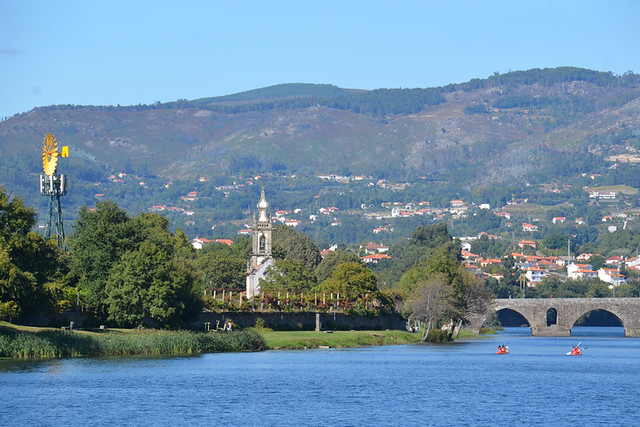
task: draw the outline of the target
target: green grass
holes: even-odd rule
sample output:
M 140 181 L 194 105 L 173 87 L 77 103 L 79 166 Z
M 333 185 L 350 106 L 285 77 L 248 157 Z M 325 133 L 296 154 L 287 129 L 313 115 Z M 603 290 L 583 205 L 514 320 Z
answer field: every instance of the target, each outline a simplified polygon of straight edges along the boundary
M 95 356 L 152 355 L 179 355 L 221 352 L 259 351 L 265 348 L 265 343 L 261 335 L 253 329 L 224 333 L 196 333 L 188 331 L 128 330 L 110 330 L 103 332 L 76 331 L 72 333 L 67 331 L 63 332 L 58 329 L 26 327 L 0 322 L 0 357 L 28 359 L 33 358 L 49 358 Z
M 266 331 L 261 333 L 265 340 L 267 349 L 301 349 L 327 347 L 336 348 L 359 347 L 385 345 L 410 344 L 420 342 L 420 334 L 412 334 L 405 331 L 395 330 L 387 330 L 385 331 L 333 331 L 332 333 L 311 331 Z

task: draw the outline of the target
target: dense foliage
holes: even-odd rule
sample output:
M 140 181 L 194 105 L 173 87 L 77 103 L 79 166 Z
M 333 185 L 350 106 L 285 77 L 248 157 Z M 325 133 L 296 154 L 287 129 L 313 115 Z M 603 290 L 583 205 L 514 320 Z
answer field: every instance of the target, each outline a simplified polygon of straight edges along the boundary
M 66 296 L 62 289 L 66 279 L 66 268 L 63 255 L 52 242 L 47 242 L 38 234 L 31 230 L 35 224 L 35 213 L 33 209 L 25 206 L 22 200 L 16 197 L 9 197 L 0 186 L 0 318 L 26 320 L 35 313 L 56 311 L 56 304 L 64 305 Z
M 192 267 L 193 249 L 182 232 L 172 233 L 168 231 L 168 219 L 156 214 L 143 214 L 133 219 L 111 201 L 96 204 L 96 210 L 81 209 L 71 250 L 71 271 L 78 279 L 78 287 L 82 291 L 86 305 L 97 313 L 106 316 L 108 320 L 122 326 L 135 326 L 143 324 L 171 327 L 187 324 L 198 316 L 201 306 L 199 286 Z

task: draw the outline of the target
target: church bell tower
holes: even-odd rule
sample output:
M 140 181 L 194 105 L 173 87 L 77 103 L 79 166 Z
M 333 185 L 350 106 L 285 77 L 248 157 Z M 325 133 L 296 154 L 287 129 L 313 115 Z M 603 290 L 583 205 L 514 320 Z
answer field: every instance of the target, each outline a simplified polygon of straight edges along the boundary
M 252 253 L 247 268 L 247 298 L 252 298 L 260 293 L 259 279 L 264 277 L 267 267 L 273 263 L 272 254 L 272 224 L 270 215 L 268 213 L 269 204 L 266 200 L 264 188 L 262 186 L 260 199 L 257 205 L 258 211 L 258 217 L 254 216 L 252 235 Z

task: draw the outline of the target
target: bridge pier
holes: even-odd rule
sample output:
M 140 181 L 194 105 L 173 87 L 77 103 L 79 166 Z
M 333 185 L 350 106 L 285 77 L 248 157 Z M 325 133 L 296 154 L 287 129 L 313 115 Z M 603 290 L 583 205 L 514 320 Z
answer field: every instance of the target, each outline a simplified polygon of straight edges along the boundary
M 545 326 L 547 325 L 541 326 L 531 326 L 532 336 L 548 336 L 563 337 L 567 337 L 571 335 L 571 327 L 562 327 L 557 325 Z
M 625 336 L 630 337 L 640 337 L 640 327 L 625 327 Z

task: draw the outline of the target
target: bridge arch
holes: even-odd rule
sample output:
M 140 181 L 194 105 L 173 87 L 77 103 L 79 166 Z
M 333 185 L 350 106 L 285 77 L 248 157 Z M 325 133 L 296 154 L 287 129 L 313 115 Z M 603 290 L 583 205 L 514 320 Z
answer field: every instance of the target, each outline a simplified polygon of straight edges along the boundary
M 640 337 L 640 298 L 541 298 L 535 299 L 529 298 L 527 299 L 495 299 L 485 313 L 479 313 L 468 319 L 470 326 L 477 332 L 492 314 L 508 309 L 517 313 L 525 319 L 531 328 L 532 335 L 549 336 L 570 336 L 571 330 L 579 318 L 585 314 L 598 310 L 608 313 L 615 317 L 624 328 L 626 336 Z M 551 321 L 555 312 L 555 322 Z
M 495 315 L 498 317 L 498 321 L 504 326 L 507 324 L 506 326 L 514 326 L 514 324 L 518 326 L 530 326 L 530 320 L 522 313 L 518 310 L 511 308 L 503 308 L 495 311 Z M 489 320 L 488 316 L 485 322 Z
M 568 324 L 570 325 L 570 329 L 573 329 L 577 321 L 587 314 L 599 311 L 607 313 L 615 318 L 619 323 L 623 327 L 625 327 L 624 321 L 620 314 L 615 311 L 618 311 L 608 308 L 596 307 L 592 307 L 581 312 L 582 310 L 575 311 L 568 319 Z
M 532 324 L 532 314 L 529 309 L 528 311 L 526 306 L 522 307 L 508 303 L 504 304 L 497 303 L 490 307 L 487 312 L 470 319 L 470 326 L 475 332 L 479 332 L 480 328 L 488 321 L 490 317 L 505 311 L 509 311 L 515 313 L 525 321 L 530 328 Z

